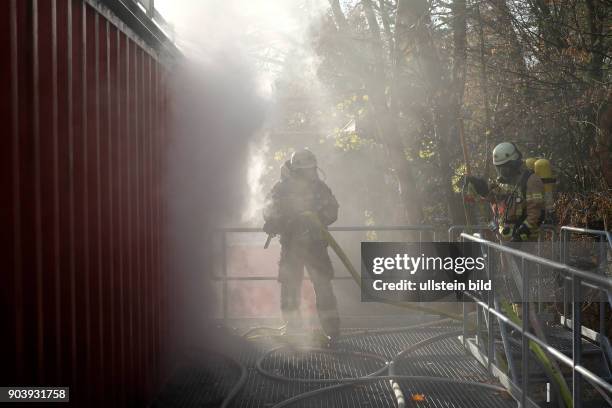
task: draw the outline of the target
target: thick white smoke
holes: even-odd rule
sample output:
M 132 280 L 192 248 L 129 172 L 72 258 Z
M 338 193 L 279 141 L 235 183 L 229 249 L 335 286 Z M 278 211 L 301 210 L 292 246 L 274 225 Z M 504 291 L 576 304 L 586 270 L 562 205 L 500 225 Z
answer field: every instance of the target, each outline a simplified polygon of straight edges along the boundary
M 215 282 L 211 279 L 220 242 L 216 228 L 246 222 L 253 224 L 262 223 L 260 210 L 265 192 L 260 184 L 261 177 L 267 169 L 268 141 L 266 125 L 274 115 L 274 85 L 288 56 L 303 56 L 303 62 L 314 75 L 316 62 L 309 50 L 306 35 L 311 15 L 318 15 L 324 11 L 327 3 L 320 1 L 229 0 L 221 2 L 193 0 L 156 0 L 156 6 L 174 26 L 176 42 L 186 58 L 176 67 L 169 80 L 171 87 L 170 99 L 173 117 L 167 172 L 166 192 L 168 200 L 168 220 L 170 252 L 169 264 L 174 278 L 172 284 L 176 292 L 176 330 L 181 340 L 180 348 L 191 347 L 211 338 L 208 323 L 215 306 Z M 300 63 L 292 61 L 298 71 Z
M 247 81 L 255 87 L 244 91 L 253 92 L 266 103 L 266 115 L 262 132 L 246 141 L 242 147 L 247 154 L 248 173 L 242 185 L 245 198 L 241 211 L 234 213 L 228 223 L 232 225 L 247 224 L 254 226 L 261 223 L 261 208 L 265 192 L 260 180 L 267 170 L 266 165 L 269 161 L 269 150 L 266 129 L 271 126 L 278 110 L 283 109 L 284 101 L 278 99 L 275 85 L 281 76 L 290 76 L 300 80 L 299 86 L 307 86 L 312 95 L 322 95 L 316 74 L 318 60 L 312 47 L 311 28 L 329 8 L 326 0 L 228 0 L 221 2 L 206 0 L 156 0 L 156 7 L 174 26 L 177 45 L 190 60 L 219 71 L 235 71 L 238 65 L 241 75 L 248 76 L 236 82 Z M 237 92 L 240 98 L 241 89 L 230 85 L 228 92 Z M 238 106 L 233 109 L 237 116 L 241 113 Z
M 248 189 L 248 196 L 245 208 L 241 218 L 242 223 L 256 223 L 261 216 L 261 209 L 263 208 L 265 199 L 265 193 L 261 180 L 267 169 L 267 157 L 270 153 L 269 144 L 269 136 L 267 132 L 263 132 L 258 140 L 251 141 L 249 149 L 249 162 L 247 175 Z

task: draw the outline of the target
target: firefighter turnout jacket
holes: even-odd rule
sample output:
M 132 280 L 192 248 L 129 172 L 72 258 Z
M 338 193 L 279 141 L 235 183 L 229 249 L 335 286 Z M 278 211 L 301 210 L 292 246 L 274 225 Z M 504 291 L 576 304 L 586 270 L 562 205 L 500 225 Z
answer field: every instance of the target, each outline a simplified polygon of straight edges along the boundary
M 274 185 L 267 198 L 264 209 L 265 231 L 272 234 L 279 234 L 281 238 L 281 244 L 292 240 L 309 241 L 324 241 L 318 227 L 313 227 L 303 213 L 310 212 L 316 214 L 323 225 L 327 226 L 336 221 L 338 214 L 338 203 L 329 187 L 320 178 L 308 179 L 296 175 L 291 168 L 290 163 L 286 162 L 281 169 L 281 180 Z
M 545 216 L 544 185 L 540 177 L 523 165 L 519 177 L 512 183 L 496 183 L 489 188 L 489 195 L 502 238 L 510 240 L 537 240 L 540 228 Z

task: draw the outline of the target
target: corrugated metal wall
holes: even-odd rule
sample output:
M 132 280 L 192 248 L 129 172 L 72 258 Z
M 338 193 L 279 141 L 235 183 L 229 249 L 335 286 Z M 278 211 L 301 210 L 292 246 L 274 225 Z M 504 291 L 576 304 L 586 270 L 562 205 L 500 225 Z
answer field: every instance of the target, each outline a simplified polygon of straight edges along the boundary
M 137 34 L 103 9 L 82 0 L 7 0 L 0 2 L 1 107 L 2 139 L 1 149 L 2 227 L 2 374 L 0 385 L 58 385 L 71 387 L 71 399 L 79 405 L 133 406 L 145 404 L 158 388 L 168 369 L 164 357 L 170 348 L 167 276 L 165 271 L 163 222 L 165 211 L 161 189 L 164 150 L 167 143 L 165 69 L 154 50 L 138 38 Z

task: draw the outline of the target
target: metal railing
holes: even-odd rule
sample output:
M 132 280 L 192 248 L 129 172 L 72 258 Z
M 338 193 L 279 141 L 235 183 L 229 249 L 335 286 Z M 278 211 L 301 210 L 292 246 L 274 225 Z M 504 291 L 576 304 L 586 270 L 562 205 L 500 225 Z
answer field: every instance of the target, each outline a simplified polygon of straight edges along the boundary
M 520 393 L 521 406 L 526 408 L 528 400 L 527 395 L 529 380 L 529 342 L 532 341 L 544 349 L 547 354 L 571 369 L 573 384 L 572 390 L 573 408 L 580 408 L 582 400 L 582 379 L 585 379 L 595 386 L 612 394 L 612 385 L 605 380 L 582 365 L 582 359 L 581 292 L 583 283 L 598 289 L 608 291 L 612 290 L 612 278 L 579 269 L 562 262 L 557 262 L 543 257 L 495 243 L 473 235 L 461 233 L 461 239 L 479 243 L 488 253 L 492 250 L 502 254 L 520 258 L 520 272 L 522 283 L 522 324 L 517 324 L 508 316 L 500 311 L 495 301 L 494 288 L 487 292 L 486 299 L 482 299 L 470 292 L 465 292 L 477 305 L 477 316 L 481 315 L 479 308 L 487 314 L 489 330 L 487 350 L 488 367 L 490 370 L 494 355 L 494 342 L 492 318 L 496 317 L 500 323 L 500 329 L 505 325 L 521 333 L 522 379 L 520 388 L 517 384 L 511 383 Z M 571 298 L 573 312 L 572 319 L 572 359 L 544 339 L 531 332 L 528 318 L 530 305 L 529 299 L 530 275 L 530 270 L 524 266 L 528 262 L 557 271 L 570 278 L 572 283 Z M 467 319 L 464 319 L 464 339 L 467 339 Z M 489 264 L 487 270 L 492 274 Z M 564 231 L 571 230 L 567 227 Z
M 453 242 L 460 234 L 461 232 L 470 231 L 478 232 L 483 231 L 493 231 L 490 224 L 479 224 L 477 225 L 452 225 L 448 230 L 448 238 L 449 242 Z M 557 236 L 557 227 L 553 225 L 548 224 L 544 224 L 540 226 L 540 230 L 551 234 L 551 239 L 554 241 Z M 539 240 L 543 237 L 540 235 Z
M 536 253 L 541 256 L 542 254 L 542 244 L 547 241 L 554 244 L 549 248 L 552 250 L 551 259 L 555 257 L 554 252 L 558 250 L 554 243 L 558 236 L 558 230 L 556 226 L 548 224 L 544 224 L 540 226 L 541 233 L 539 234 L 536 249 Z M 453 242 L 459 237 L 462 232 L 470 232 L 474 233 L 481 232 L 487 232 L 496 233 L 495 229 L 492 229 L 491 224 L 479 224 L 477 225 L 453 225 L 448 230 L 448 241 Z M 537 285 L 538 297 L 537 295 L 537 300 L 544 299 L 541 292 L 544 285 Z M 542 312 L 544 303 L 538 300 L 537 305 L 538 312 Z M 541 274 L 541 268 L 539 264 L 536 269 L 539 277 Z
M 566 264 L 570 262 L 570 256 L 569 245 L 572 234 L 588 235 L 597 239 L 598 245 L 598 253 L 597 268 L 598 272 L 605 276 L 607 273 L 608 264 L 607 260 L 609 251 L 612 250 L 612 235 L 609 231 L 597 230 L 566 226 L 560 228 L 560 261 Z M 610 291 L 600 291 L 599 314 L 599 333 L 605 334 L 607 330 L 607 322 L 605 318 L 605 307 L 608 302 L 612 308 L 612 296 Z M 569 295 L 568 287 L 571 282 L 571 277 L 565 278 L 563 302 L 564 319 L 563 323 L 565 326 L 569 313 Z M 608 246 L 604 245 L 607 240 Z
M 222 319 L 227 320 L 229 315 L 228 310 L 229 305 L 228 300 L 228 281 L 277 281 L 277 275 L 257 276 L 229 276 L 228 272 L 227 257 L 227 235 L 233 233 L 264 233 L 263 229 L 256 227 L 227 227 L 217 230 L 221 235 L 221 275 L 212 275 L 212 279 L 216 281 L 221 281 L 222 311 Z M 410 225 L 394 226 L 382 225 L 380 226 L 337 226 L 327 228 L 331 232 L 412 232 L 417 234 L 418 242 L 423 242 L 423 237 L 424 233 L 431 234 L 432 240 L 435 241 L 444 236 L 444 229 L 442 226 L 426 225 Z M 334 276 L 333 280 L 352 280 L 352 276 Z

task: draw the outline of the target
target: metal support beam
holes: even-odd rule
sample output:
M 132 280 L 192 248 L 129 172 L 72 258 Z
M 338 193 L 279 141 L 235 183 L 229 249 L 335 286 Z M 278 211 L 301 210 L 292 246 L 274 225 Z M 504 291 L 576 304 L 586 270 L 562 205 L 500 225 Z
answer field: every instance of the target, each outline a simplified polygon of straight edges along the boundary
M 581 365 L 582 344 L 581 329 L 581 305 L 582 303 L 580 298 L 581 288 L 580 278 L 575 277 L 573 281 L 572 292 L 573 315 L 572 317 L 573 343 L 572 347 L 573 365 L 572 375 L 573 381 L 573 408 L 581 408 L 582 383 L 582 376 L 576 369 L 576 367 Z

